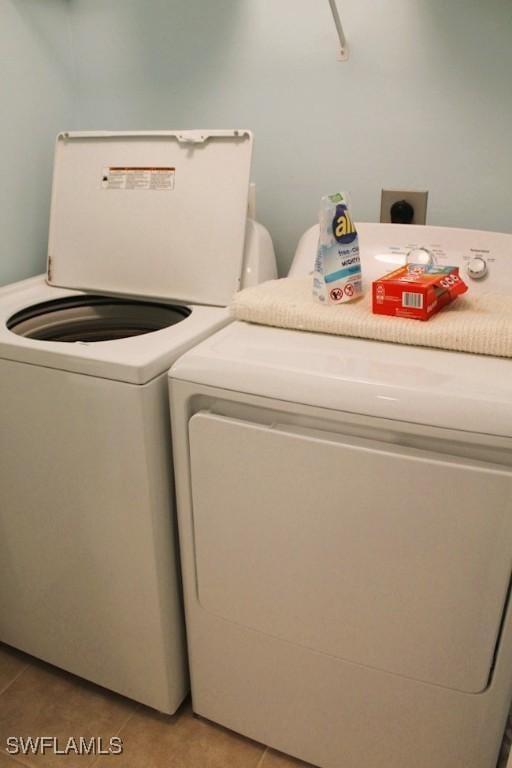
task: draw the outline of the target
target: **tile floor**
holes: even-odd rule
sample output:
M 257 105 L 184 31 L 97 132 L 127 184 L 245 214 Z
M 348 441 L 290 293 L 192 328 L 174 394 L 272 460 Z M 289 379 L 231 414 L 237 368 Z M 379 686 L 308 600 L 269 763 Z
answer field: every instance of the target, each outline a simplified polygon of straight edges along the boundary
M 44 768 L 110 768 L 191 768 L 308 768 L 305 764 L 280 754 L 193 715 L 187 701 L 173 717 L 165 716 L 0 644 L 0 768 L 12 768 L 40 766 Z M 113 736 L 119 736 L 123 743 L 123 753 L 119 755 L 57 755 L 48 750 L 45 754 L 11 756 L 6 752 L 8 736 L 49 736 L 58 737 L 60 748 L 71 737 L 102 737 L 104 745 Z

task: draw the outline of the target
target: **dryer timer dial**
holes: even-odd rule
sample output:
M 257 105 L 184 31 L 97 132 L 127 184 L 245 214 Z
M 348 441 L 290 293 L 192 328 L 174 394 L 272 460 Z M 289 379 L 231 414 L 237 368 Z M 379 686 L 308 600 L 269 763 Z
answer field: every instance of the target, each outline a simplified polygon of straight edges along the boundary
M 467 273 L 470 278 L 476 280 L 482 279 L 487 275 L 488 271 L 488 267 L 487 263 L 483 257 L 478 256 L 472 258 L 467 265 Z
M 421 264 L 427 266 L 433 266 L 435 263 L 435 259 L 432 253 L 428 248 L 422 247 L 415 247 L 408 251 L 406 258 L 406 262 L 409 264 Z

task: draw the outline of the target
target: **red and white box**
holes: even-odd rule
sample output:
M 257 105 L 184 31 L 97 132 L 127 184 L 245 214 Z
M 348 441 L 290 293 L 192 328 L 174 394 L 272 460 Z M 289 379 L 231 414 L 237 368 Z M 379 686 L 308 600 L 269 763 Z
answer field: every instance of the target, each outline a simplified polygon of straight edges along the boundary
M 459 268 L 454 266 L 447 266 L 412 264 L 408 264 L 392 272 L 373 282 L 372 287 L 372 305 L 373 313 L 410 319 L 427 320 L 451 302 L 459 295 L 467 291 L 467 287 L 459 275 Z

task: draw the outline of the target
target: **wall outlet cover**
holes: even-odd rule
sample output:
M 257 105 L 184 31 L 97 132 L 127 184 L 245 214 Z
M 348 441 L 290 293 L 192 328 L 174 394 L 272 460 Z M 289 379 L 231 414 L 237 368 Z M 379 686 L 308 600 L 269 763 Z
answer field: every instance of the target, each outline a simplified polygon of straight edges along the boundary
M 382 189 L 381 196 L 381 204 L 380 221 L 383 223 L 391 223 L 391 208 L 395 202 L 404 200 L 411 205 L 414 210 L 414 215 L 411 224 L 425 225 L 426 221 L 428 194 L 428 191 L 410 190 Z

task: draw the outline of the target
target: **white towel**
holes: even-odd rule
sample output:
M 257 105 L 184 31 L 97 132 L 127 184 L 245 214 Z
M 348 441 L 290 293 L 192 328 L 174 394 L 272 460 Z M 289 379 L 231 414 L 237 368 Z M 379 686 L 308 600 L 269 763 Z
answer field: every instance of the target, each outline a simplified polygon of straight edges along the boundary
M 410 345 L 432 347 L 502 357 L 512 357 L 512 297 L 495 294 L 473 295 L 469 293 L 458 299 L 427 321 L 423 321 L 376 315 L 371 312 L 371 297 L 369 292 L 361 299 L 338 306 L 323 306 L 312 298 L 311 277 L 301 278 L 286 278 L 270 281 L 237 293 L 231 308 L 232 315 L 237 319 L 270 326 L 371 339 Z

